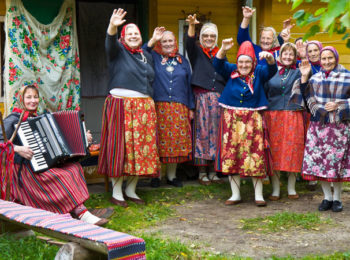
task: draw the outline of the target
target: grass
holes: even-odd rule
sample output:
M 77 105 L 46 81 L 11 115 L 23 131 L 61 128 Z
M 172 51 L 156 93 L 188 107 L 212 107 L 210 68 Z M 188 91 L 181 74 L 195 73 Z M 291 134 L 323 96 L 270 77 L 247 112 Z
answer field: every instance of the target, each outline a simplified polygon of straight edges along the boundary
M 282 232 L 286 230 L 295 229 L 315 230 L 319 230 L 321 225 L 327 224 L 331 224 L 332 222 L 330 218 L 323 218 L 317 213 L 310 213 L 302 214 L 304 213 L 285 212 L 277 213 L 273 215 L 264 217 L 252 218 L 242 219 L 240 223 L 243 223 L 242 229 L 247 230 L 251 230 L 260 232 L 264 233 L 277 232 Z

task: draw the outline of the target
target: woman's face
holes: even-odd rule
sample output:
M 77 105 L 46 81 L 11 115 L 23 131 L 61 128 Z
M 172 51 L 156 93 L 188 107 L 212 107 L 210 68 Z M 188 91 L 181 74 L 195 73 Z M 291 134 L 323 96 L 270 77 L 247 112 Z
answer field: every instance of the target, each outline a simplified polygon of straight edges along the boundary
M 132 25 L 131 25 L 127 27 L 125 33 L 125 42 L 129 48 L 130 47 L 131 49 L 135 49 L 138 48 L 142 43 L 142 39 L 139 30 L 136 26 Z
M 214 47 L 216 41 L 216 37 L 217 37 L 215 33 L 211 31 L 207 30 L 206 32 L 201 35 L 203 46 L 205 48 L 210 48 L 210 49 Z
M 244 76 L 248 75 L 251 71 L 253 66 L 253 63 L 251 58 L 247 56 L 240 56 L 237 63 L 237 68 L 240 74 Z
M 319 47 L 315 44 L 309 44 L 307 48 L 307 51 L 309 59 L 312 62 L 318 62 L 320 59 L 320 52 Z
M 336 64 L 336 60 L 335 56 L 333 52 L 328 50 L 326 50 L 322 52 L 321 57 L 321 65 L 324 70 L 329 71 L 333 70 L 335 68 Z
M 175 38 L 173 34 L 169 33 L 165 33 L 160 41 L 162 50 L 163 53 L 167 55 L 167 54 L 171 54 L 174 51 L 175 47 Z
M 283 51 L 281 55 L 281 61 L 283 65 L 287 66 L 291 66 L 293 63 L 295 59 L 295 55 L 293 50 L 291 49 L 287 49 Z
M 39 96 L 37 91 L 31 88 L 29 88 L 25 91 L 24 98 L 24 104 L 25 108 L 29 111 L 36 111 L 37 108 L 39 103 Z
M 272 31 L 264 30 L 261 33 L 260 41 L 260 45 L 262 49 L 262 50 L 266 51 L 271 49 L 273 44 L 274 39 L 273 35 L 274 36 Z

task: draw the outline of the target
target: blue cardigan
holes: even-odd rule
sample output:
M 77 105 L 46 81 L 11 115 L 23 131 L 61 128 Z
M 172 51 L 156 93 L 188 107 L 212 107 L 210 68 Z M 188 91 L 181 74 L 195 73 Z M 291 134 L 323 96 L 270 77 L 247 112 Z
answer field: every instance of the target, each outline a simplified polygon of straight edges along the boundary
M 183 104 L 190 109 L 195 109 L 194 97 L 191 85 L 191 71 L 189 63 L 186 58 L 181 55 L 182 62 L 181 64 L 175 60 L 178 64 L 174 66 L 174 71 L 171 73 L 166 70 L 167 65 L 162 65 L 161 63 L 162 59 L 161 55 L 149 48 L 146 42 L 142 48 L 151 54 L 153 58 L 155 71 L 155 78 L 152 86 L 154 91 L 153 98 L 155 102 L 175 102 Z M 175 59 L 170 57 L 168 60 L 169 63 Z
M 230 76 L 233 71 L 237 69 L 236 64 L 232 64 L 222 59 L 215 58 L 213 62 L 214 67 L 218 73 L 222 75 L 227 81 L 226 85 L 218 101 L 222 107 L 228 107 L 233 109 L 252 110 L 256 110 L 267 109 L 268 103 L 264 90 L 264 83 L 270 79 L 277 71 L 277 68 L 275 64 L 271 65 L 257 65 L 255 69 L 254 74 L 253 84 L 254 94 L 251 93 L 247 84 L 245 83 L 239 78 L 232 79 Z

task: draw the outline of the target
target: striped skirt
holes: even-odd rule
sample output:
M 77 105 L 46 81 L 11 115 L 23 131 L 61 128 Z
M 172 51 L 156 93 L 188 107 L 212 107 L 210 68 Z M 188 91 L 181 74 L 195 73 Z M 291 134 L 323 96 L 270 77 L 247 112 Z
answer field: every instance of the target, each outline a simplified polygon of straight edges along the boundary
M 250 177 L 265 178 L 265 172 L 264 147 L 264 137 L 261 114 L 257 111 L 239 110 L 229 109 L 223 108 L 220 122 L 218 148 L 215 165 L 217 171 L 221 172 L 224 174 L 238 174 L 242 177 Z
M 155 176 L 159 174 L 160 164 L 157 147 L 156 124 L 157 123 L 154 101 L 150 98 L 116 98 L 110 95 L 105 100 L 102 122 L 101 137 L 101 147 L 98 164 L 98 170 L 99 174 L 107 175 L 110 177 L 133 176 Z
M 53 168 L 41 173 L 34 173 L 29 165 L 23 163 L 20 175 L 17 174 L 20 167 L 19 163 L 14 165 L 14 170 L 16 174 L 13 175 L 13 182 L 11 188 L 11 194 L 12 200 L 18 201 L 25 205 L 46 210 L 51 212 L 64 214 L 72 211 L 73 209 L 82 204 L 89 198 L 89 195 L 86 184 L 82 167 L 79 163 L 70 163 L 58 168 Z
M 158 149 L 161 162 L 166 163 L 179 163 L 191 160 L 192 158 L 192 149 L 191 130 L 191 126 L 189 116 L 189 109 L 184 105 L 180 103 L 170 102 L 156 102 L 157 119 L 158 139 Z
M 307 134 L 303 164 L 302 175 L 303 179 L 312 181 L 317 180 L 332 182 L 350 181 L 350 123 L 340 123 L 338 124 L 334 123 L 322 124 L 318 122 L 311 122 Z
M 271 153 L 272 153 L 273 170 L 279 171 L 296 172 L 296 173 L 301 172 L 304 152 L 306 131 L 303 113 L 302 111 L 265 111 L 264 115 L 269 133 Z
M 217 149 L 218 129 L 219 124 L 220 120 L 220 108 L 218 103 L 218 99 L 220 94 L 216 92 L 208 92 L 204 93 L 199 93 L 195 95 L 196 101 L 196 109 L 194 129 L 194 140 L 195 144 L 194 151 L 194 164 L 198 166 L 205 166 L 210 164 L 210 161 L 214 161 Z

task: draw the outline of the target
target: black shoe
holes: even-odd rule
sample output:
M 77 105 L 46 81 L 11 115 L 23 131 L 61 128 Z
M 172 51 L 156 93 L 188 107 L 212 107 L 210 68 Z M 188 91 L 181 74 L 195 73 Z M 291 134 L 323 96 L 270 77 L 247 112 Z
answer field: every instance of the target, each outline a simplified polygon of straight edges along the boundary
M 176 178 L 175 178 L 171 181 L 167 179 L 167 184 L 177 187 L 183 187 L 183 185 L 181 181 L 182 180 L 180 180 Z
M 342 202 L 335 200 L 337 201 L 333 201 L 332 210 L 334 212 L 341 212 L 343 209 Z
M 326 211 L 332 208 L 333 202 L 334 201 L 329 201 L 324 199 L 319 206 L 319 211 Z
M 160 179 L 158 178 L 152 178 L 150 184 L 151 187 L 156 188 L 160 187 Z

